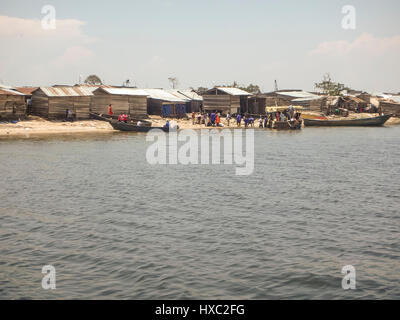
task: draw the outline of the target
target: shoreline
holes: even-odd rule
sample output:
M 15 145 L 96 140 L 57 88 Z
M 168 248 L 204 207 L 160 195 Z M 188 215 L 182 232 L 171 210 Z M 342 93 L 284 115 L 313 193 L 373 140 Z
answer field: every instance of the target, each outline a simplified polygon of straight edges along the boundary
M 97 133 L 102 134 L 119 132 L 114 130 L 110 124 L 106 122 L 97 120 L 84 120 L 72 122 L 51 121 L 31 115 L 27 120 L 21 121 L 15 124 L 0 124 L 0 138 L 13 137 L 26 137 L 26 138 L 42 136 L 58 136 L 63 134 L 72 135 L 92 134 Z M 192 119 L 168 119 L 171 121 L 175 121 L 178 125 L 180 129 L 192 129 L 196 130 L 201 129 L 220 129 L 237 128 L 235 121 L 232 119 L 229 127 L 224 117 L 221 121 L 224 125 L 224 127 L 205 127 L 204 124 L 192 124 Z M 154 126 L 163 126 L 167 120 L 158 116 L 150 116 L 148 120 L 152 122 Z M 387 126 L 400 125 L 400 118 L 392 117 L 385 125 Z M 258 128 L 257 119 L 253 128 Z M 243 124 L 240 128 L 244 128 Z

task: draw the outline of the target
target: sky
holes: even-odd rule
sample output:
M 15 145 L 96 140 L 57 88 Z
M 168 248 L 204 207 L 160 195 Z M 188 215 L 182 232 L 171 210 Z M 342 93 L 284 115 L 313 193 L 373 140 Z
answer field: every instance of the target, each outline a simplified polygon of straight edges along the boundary
M 355 89 L 370 91 L 400 92 L 400 0 L 345 0 L 274 0 L 204 0 L 200 1 L 182 0 L 111 1 L 1 0 L 0 5 L 0 83 L 15 86 L 45 86 L 57 84 L 74 85 L 91 74 L 96 74 L 108 85 L 122 85 L 128 78 L 131 84 L 145 88 L 171 88 L 169 77 L 178 78 L 180 88 L 212 87 L 216 85 L 229 85 L 235 81 L 241 85 L 256 84 L 265 92 L 273 91 L 275 79 L 279 89 L 295 89 L 314 90 L 314 84 L 322 79 L 328 71 L 333 79 Z M 55 29 L 49 29 L 48 11 L 42 8 L 50 4 L 55 10 Z M 355 12 L 341 12 L 346 5 L 352 5 Z M 354 28 L 343 28 L 343 19 L 347 25 L 354 23 Z

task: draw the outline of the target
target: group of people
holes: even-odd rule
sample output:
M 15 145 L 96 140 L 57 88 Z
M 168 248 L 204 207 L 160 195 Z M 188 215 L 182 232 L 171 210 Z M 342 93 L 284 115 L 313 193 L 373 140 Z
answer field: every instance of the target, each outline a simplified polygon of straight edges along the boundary
M 295 111 L 294 107 L 290 105 L 289 109 L 282 112 L 280 111 L 269 113 L 265 116 L 260 116 L 258 123 L 260 128 L 271 128 L 274 121 L 280 122 L 289 121 L 299 121 L 301 114 Z M 203 112 L 204 113 L 198 112 L 199 113 L 192 112 L 192 125 L 199 124 L 199 125 L 204 124 L 206 127 L 211 126 L 223 127 L 225 125 L 221 121 L 222 117 L 220 112 L 216 111 L 211 113 Z M 256 121 L 254 117 L 250 115 L 237 114 L 233 116 L 228 112 L 226 116 L 226 123 L 229 128 L 231 121 L 236 122 L 236 127 L 241 127 L 243 122 L 244 128 L 250 127 L 254 127 Z
M 192 112 L 192 124 L 204 124 L 206 127 L 211 126 L 223 127 L 224 125 L 221 121 L 221 113 L 216 111 L 211 113 L 203 112 L 204 113 L 197 112 L 199 113 Z M 229 121 L 228 124 L 229 126 Z
M 123 113 L 125 114 L 122 114 L 118 115 L 118 122 L 123 122 L 127 123 L 128 122 L 128 118 L 127 114 Z
M 128 115 L 125 113 L 121 114 L 119 114 L 118 117 L 118 122 L 123 122 L 128 123 Z M 110 104 L 108 108 L 108 114 L 109 116 L 113 116 L 113 114 L 114 114 L 112 109 L 112 105 Z M 138 125 L 141 125 L 141 123 L 139 124 L 138 122 Z

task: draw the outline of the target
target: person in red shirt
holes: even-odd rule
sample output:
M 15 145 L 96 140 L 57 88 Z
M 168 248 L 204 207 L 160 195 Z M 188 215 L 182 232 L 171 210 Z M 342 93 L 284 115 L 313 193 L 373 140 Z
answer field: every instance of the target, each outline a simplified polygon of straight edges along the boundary
M 108 113 L 111 117 L 113 114 L 112 108 L 111 103 L 108 108 Z
M 123 116 L 123 120 L 126 124 L 128 119 L 126 114 L 124 114 Z
M 118 115 L 118 121 L 121 122 L 123 121 L 123 117 L 120 113 L 120 115 Z
M 216 126 L 218 127 L 220 123 L 220 118 L 217 112 L 216 117 Z

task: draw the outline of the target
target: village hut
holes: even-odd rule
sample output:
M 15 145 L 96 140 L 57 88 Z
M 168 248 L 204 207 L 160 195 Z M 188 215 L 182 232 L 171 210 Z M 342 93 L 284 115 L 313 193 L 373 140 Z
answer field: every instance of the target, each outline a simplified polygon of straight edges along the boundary
M 202 110 L 203 104 L 203 97 L 198 94 L 192 89 L 187 89 L 189 90 L 179 90 L 179 92 L 190 99 L 191 99 L 190 104 L 190 111 L 188 112 L 198 112 Z
M 379 105 L 382 109 L 385 115 L 386 114 L 392 114 L 397 117 L 400 117 L 400 99 L 386 99 L 388 100 L 383 100 L 379 101 Z
M 9 87 L 0 86 L 0 119 L 15 120 L 22 117 L 26 116 L 26 106 L 25 95 L 22 93 Z
M 188 100 L 178 97 L 164 90 L 160 89 L 143 89 L 148 94 L 147 107 L 148 114 L 155 115 L 160 115 L 163 117 L 186 117 L 186 104 Z
M 265 95 L 261 94 L 257 94 L 248 98 L 248 106 L 249 112 L 247 113 L 254 115 L 261 115 L 265 114 L 266 103 L 266 99 Z
M 302 106 L 304 111 L 315 111 L 320 112 L 323 106 L 325 105 L 326 97 L 305 91 L 296 89 L 289 89 L 285 90 L 280 90 L 264 94 L 266 98 L 266 106 L 282 106 L 297 105 Z
M 27 114 L 31 114 L 32 112 L 32 92 L 38 89 L 38 87 L 17 87 L 16 90 L 24 94 L 25 96 L 26 108 L 27 106 L 26 112 Z
M 148 94 L 144 90 L 132 88 L 120 88 L 100 87 L 93 91 L 93 95 L 91 105 L 91 111 L 95 113 L 103 114 L 108 112 L 108 106 L 111 105 L 114 114 L 127 114 L 134 118 L 147 117 L 147 98 Z
M 203 95 L 203 111 L 218 111 L 226 115 L 229 111 L 231 114 L 242 113 L 248 113 L 249 111 L 248 97 L 252 96 L 252 94 L 246 91 L 237 88 L 231 87 L 215 87 L 207 91 Z
M 51 119 L 58 119 L 65 118 L 66 111 L 68 108 L 76 119 L 85 119 L 89 118 L 91 99 L 93 95 L 89 89 L 82 87 L 40 87 L 32 93 L 32 114 Z

